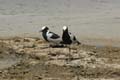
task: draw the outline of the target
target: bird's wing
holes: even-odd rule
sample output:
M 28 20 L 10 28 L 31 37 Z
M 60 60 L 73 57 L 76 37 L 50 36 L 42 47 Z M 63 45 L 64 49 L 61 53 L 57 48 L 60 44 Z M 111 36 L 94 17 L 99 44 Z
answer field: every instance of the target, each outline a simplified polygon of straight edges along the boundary
M 47 32 L 47 37 L 52 39 L 56 39 L 60 38 L 60 36 L 52 32 Z
M 58 43 L 62 41 L 59 35 L 56 34 L 52 32 L 47 32 L 47 37 L 48 41 L 55 43 Z
M 69 32 L 70 38 L 71 39 L 73 43 L 81 44 L 72 33 Z
M 60 36 L 52 32 L 49 32 L 50 38 L 55 39 L 60 38 Z

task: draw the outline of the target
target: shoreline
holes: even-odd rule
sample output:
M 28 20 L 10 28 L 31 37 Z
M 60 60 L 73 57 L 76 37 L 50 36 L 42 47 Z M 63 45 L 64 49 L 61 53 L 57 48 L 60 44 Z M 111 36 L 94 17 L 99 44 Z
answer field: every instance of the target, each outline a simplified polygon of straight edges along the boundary
M 93 37 L 95 38 L 83 37 L 82 38 L 78 38 L 78 39 L 82 44 L 87 45 L 99 47 L 118 47 L 119 49 L 120 45 L 120 40 L 119 39 L 115 40 L 117 39 L 105 38 L 101 39 L 103 38 L 97 38 Z M 4 39 L 2 40 L 16 39 L 30 38 L 36 39 L 38 39 L 45 40 L 40 36 L 41 37 L 35 36 L 37 37 L 29 36 L 10 36 L 8 37 L 0 37 L 0 40 Z

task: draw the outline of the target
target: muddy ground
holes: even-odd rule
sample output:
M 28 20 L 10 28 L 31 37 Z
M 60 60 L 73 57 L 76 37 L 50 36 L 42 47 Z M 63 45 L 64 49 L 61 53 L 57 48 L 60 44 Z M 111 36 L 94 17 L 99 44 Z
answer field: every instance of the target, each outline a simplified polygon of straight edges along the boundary
M 48 43 L 47 43 L 40 39 L 34 38 L 13 38 L 11 39 L 1 39 L 0 42 L 0 80 L 120 80 L 120 48 L 110 47 L 92 46 L 84 45 L 84 44 L 77 46 L 79 45 L 71 45 L 71 49 L 70 53 L 69 50 L 67 47 L 57 48 L 50 48 Z

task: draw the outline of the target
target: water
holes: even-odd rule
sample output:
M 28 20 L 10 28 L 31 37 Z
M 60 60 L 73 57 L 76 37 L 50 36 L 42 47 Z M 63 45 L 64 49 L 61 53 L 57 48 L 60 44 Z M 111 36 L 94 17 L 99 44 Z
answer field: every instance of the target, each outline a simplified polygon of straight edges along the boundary
M 76 35 L 77 35 L 78 39 L 85 43 L 96 44 L 100 42 L 103 44 L 109 44 L 114 45 L 118 45 L 118 44 L 120 40 L 120 15 L 120 0 L 0 0 L 0 35 L 1 37 L 20 36 L 26 37 L 27 36 L 31 36 L 38 37 L 40 36 L 38 32 L 41 28 L 41 27 L 45 25 L 50 26 L 51 30 L 61 35 L 62 31 L 62 26 L 66 25 L 69 26 L 70 31 Z

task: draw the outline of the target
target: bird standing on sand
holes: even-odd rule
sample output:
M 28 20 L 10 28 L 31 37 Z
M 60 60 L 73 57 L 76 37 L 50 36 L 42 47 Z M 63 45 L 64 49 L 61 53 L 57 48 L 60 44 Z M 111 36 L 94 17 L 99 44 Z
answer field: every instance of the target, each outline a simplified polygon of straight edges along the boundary
M 49 47 L 53 47 L 51 48 L 58 47 L 63 47 L 63 45 L 60 45 L 61 40 L 62 41 L 61 37 L 57 34 L 56 34 L 53 32 L 49 31 L 49 28 L 47 26 L 43 26 L 41 31 L 39 32 L 42 32 L 42 36 L 45 40 L 46 41 L 50 43 Z
M 49 46 L 49 53 L 51 53 L 50 47 L 55 47 L 61 42 L 60 37 L 60 36 L 52 32 L 50 32 L 48 27 L 47 26 L 43 26 L 41 31 L 39 32 L 42 32 L 42 36 L 44 39 L 46 41 L 50 43 Z M 54 46 L 53 44 L 54 42 Z
M 48 30 L 50 29 L 46 26 L 43 26 L 41 31 L 39 32 L 42 32 L 42 36 L 44 39 L 46 41 L 50 43 L 58 44 L 62 41 L 61 40 L 59 35 L 54 33 Z
M 73 43 L 81 44 L 76 38 L 75 36 L 68 31 L 68 27 L 67 26 L 63 26 L 63 31 L 62 38 L 63 42 L 61 43 L 68 45 L 72 44 Z
M 68 54 L 69 58 L 68 60 L 71 60 L 72 58 L 71 53 L 70 55 L 71 51 L 70 45 L 76 43 L 79 45 L 80 44 L 81 44 L 76 38 L 75 36 L 68 31 L 68 27 L 67 26 L 63 26 L 63 31 L 62 38 L 62 42 L 60 43 L 67 45 L 69 49 L 69 56 Z

